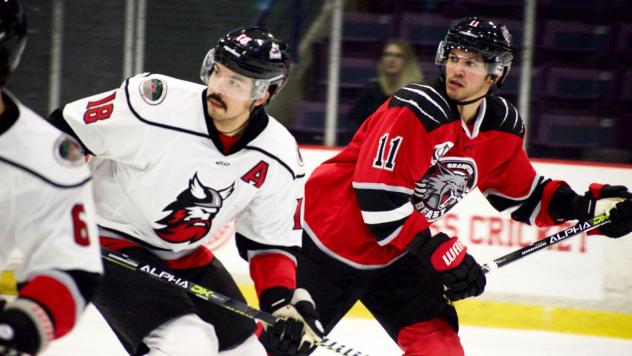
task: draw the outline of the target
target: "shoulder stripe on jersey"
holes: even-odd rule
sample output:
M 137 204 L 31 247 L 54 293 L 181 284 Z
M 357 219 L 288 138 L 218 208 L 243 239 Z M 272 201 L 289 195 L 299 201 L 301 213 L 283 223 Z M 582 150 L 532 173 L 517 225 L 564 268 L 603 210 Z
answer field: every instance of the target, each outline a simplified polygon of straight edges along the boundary
M 417 109 L 420 113 L 433 121 L 438 124 L 442 123 L 441 122 L 437 120 L 427 113 L 414 101 L 410 99 L 405 99 L 400 97 L 396 95 L 393 95 L 393 98 L 397 99 L 402 102 L 408 104 Z
M 447 107 L 449 107 L 449 104 L 445 98 L 434 88 L 432 86 L 415 83 L 412 83 L 411 86 L 413 86 L 423 88 L 428 90 L 435 94 L 437 97 L 441 99 L 446 106 Z
M 143 118 L 133 107 L 131 103 L 131 99 L 129 93 L 129 84 L 130 78 L 126 79 L 125 91 L 126 95 L 126 99 L 129 108 L 136 118 L 140 121 L 146 124 L 167 129 L 185 133 L 191 134 L 196 136 L 208 138 L 208 134 L 194 131 L 185 129 L 178 127 L 163 124 L 150 121 Z
M 447 121 L 448 117 L 448 116 L 444 109 L 434 100 L 426 93 L 420 90 L 405 87 L 402 89 L 416 93 L 421 95 L 430 101 L 434 106 L 438 108 L 446 119 Z
M 492 95 L 487 97 L 486 101 L 487 107 L 486 119 L 481 126 L 481 130 L 485 131 L 490 130 L 496 130 L 512 134 L 523 137 L 525 128 L 517 108 L 504 98 L 496 95 Z
M 299 179 L 305 177 L 305 173 L 299 174 L 295 174 L 289 166 L 279 158 L 272 154 L 258 147 L 252 146 L 246 146 L 243 148 L 254 150 L 262 153 L 277 161 L 279 163 L 286 169 L 287 169 L 293 179 Z
M 504 106 L 505 112 L 505 114 L 502 121 L 500 125 L 502 126 L 506 120 L 509 115 L 510 111 L 510 108 L 508 104 L 506 99 L 502 97 L 499 97 Z M 514 106 L 513 109 L 513 114 L 514 122 L 511 129 L 515 130 L 518 123 L 518 115 L 517 110 Z
M 71 189 L 79 187 L 90 181 L 92 177 L 88 177 L 76 183 L 72 184 L 64 184 L 55 182 L 32 170 L 20 164 L 0 156 L 0 161 L 4 162 L 19 169 L 23 170 L 32 175 L 53 186 L 57 188 L 66 189 Z
M 368 224 L 376 224 L 398 220 L 404 217 L 408 217 L 413 211 L 412 203 L 408 202 L 407 203 L 395 209 L 388 211 L 366 211 L 362 210 L 361 213 L 364 221 Z
M 500 125 L 502 126 L 505 122 L 508 116 L 509 112 L 507 103 L 505 99 L 501 97 L 500 98 L 504 106 L 505 110 L 505 114 L 502 119 Z M 515 128 L 515 123 L 514 126 Z

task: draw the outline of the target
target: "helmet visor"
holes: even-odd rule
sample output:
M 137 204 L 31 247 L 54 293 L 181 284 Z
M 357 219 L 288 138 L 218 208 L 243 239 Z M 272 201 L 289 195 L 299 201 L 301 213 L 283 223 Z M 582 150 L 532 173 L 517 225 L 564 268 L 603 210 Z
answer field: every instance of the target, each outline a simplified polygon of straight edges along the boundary
M 480 74 L 486 74 L 498 76 L 502 76 L 504 68 L 509 69 L 513 56 L 510 52 L 506 52 L 496 53 L 475 48 L 454 42 L 446 41 L 441 41 L 439 45 L 435 59 L 435 63 L 442 66 L 455 65 L 461 63 L 466 70 Z M 462 52 L 457 55 L 454 50 L 458 50 Z
M 255 79 L 242 75 L 231 70 L 225 66 L 219 67 L 220 62 L 216 62 L 214 53 L 216 49 L 210 49 L 204 59 L 200 71 L 200 77 L 203 83 L 207 84 L 210 90 L 226 96 L 241 100 L 256 100 L 262 98 L 270 86 L 271 79 Z

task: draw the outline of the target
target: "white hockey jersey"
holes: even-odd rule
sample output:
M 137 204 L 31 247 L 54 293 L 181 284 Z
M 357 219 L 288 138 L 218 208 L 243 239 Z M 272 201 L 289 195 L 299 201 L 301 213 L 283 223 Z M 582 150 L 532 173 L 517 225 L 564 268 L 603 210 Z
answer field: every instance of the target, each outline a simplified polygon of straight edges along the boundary
M 32 111 L 14 99 L 20 114 L 16 122 L 5 132 L 0 135 L 0 205 L 2 209 L 0 216 L 0 237 L 2 241 L 0 252 L 0 268 L 8 262 L 9 254 L 16 248 L 22 253 L 23 258 L 15 273 L 17 282 L 24 282 L 38 272 L 44 271 L 77 269 L 100 273 L 102 269 L 97 237 L 89 171 L 85 164 L 79 146 L 67 136 L 57 130 Z
M 235 218 L 237 233 L 256 243 L 275 246 L 301 246 L 301 209 L 305 176 L 296 141 L 282 125 L 263 111 L 252 117 L 243 135 L 227 155 L 222 152 L 219 136 L 206 112 L 205 86 L 160 75 L 143 74 L 127 79 L 119 89 L 72 102 L 63 108 L 63 117 L 81 141 L 96 157 L 90 163 L 93 169 L 95 198 L 99 225 L 141 241 L 155 248 L 184 253 L 204 243 L 222 226 Z
M 83 153 L 76 142 L 53 127 L 15 99 L 4 94 L 7 108 L 0 119 L 0 242 L 0 269 L 9 267 L 14 270 L 16 280 L 21 288 L 18 296 L 37 302 L 46 308 L 53 321 L 52 339 L 62 336 L 73 328 L 93 293 L 102 270 L 89 170 L 84 162 Z M 21 256 L 16 266 L 7 266 L 10 257 Z

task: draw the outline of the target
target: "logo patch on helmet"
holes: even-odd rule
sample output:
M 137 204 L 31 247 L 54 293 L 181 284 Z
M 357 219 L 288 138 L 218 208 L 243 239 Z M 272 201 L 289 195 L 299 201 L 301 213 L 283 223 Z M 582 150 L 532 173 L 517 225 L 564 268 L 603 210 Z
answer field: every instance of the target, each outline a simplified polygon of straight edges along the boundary
M 270 59 L 281 59 L 281 52 L 278 44 L 273 42 L 271 45 L 271 48 L 269 54 Z
M 511 46 L 512 44 L 512 37 L 507 27 L 503 25 L 501 27 L 501 32 L 504 39 L 507 43 L 507 44 Z
M 83 149 L 81 147 L 75 140 L 63 134 L 56 142 L 54 146 L 54 156 L 58 162 L 67 167 L 79 166 L 85 162 Z
M 225 50 L 233 55 L 238 58 L 241 57 L 241 53 L 240 55 L 237 51 L 230 47 L 225 45 L 223 47 Z
M 252 38 L 245 34 L 241 34 L 234 40 L 237 42 L 241 44 L 242 45 L 247 45 L 251 40 L 252 42 Z
M 144 79 L 139 88 L 141 96 L 145 102 L 151 105 L 155 105 L 159 104 L 163 101 L 166 96 L 167 90 L 167 83 L 162 80 L 154 78 Z

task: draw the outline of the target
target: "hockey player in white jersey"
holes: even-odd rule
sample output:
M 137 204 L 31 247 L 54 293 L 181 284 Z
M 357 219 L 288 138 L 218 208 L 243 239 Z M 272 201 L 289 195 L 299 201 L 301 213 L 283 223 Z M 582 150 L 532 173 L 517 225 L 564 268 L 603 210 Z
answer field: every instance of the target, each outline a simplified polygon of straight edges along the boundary
M 46 348 L 50 342 L 68 333 L 76 324 L 94 293 L 102 272 L 89 171 L 78 144 L 19 102 L 5 87 L 9 75 L 17 66 L 26 42 L 26 18 L 22 7 L 14 0 L 0 1 L 0 212 L 0 269 L 9 268 L 14 269 L 18 292 L 17 298 L 0 298 L 0 355 L 37 354 Z M 16 254 L 21 257 L 15 265 L 9 262 Z
M 262 309 L 279 317 L 280 321 L 260 337 L 272 355 L 306 354 L 322 336 L 313 302 L 305 290 L 295 289 L 296 252 L 301 242 L 301 211 L 305 176 L 302 160 L 295 140 L 283 126 L 265 112 L 264 107 L 281 89 L 288 77 L 290 61 L 286 44 L 262 28 L 250 27 L 233 31 L 222 37 L 203 59 L 201 78 L 205 86 L 157 74 L 143 74 L 127 79 L 120 88 L 70 103 L 50 115 L 51 122 L 77 138 L 91 155 L 101 245 L 122 252 L 137 260 L 157 265 L 173 274 L 240 301 L 245 302 L 233 279 L 204 243 L 225 224 L 236 218 L 236 243 L 242 257 L 247 260 Z M 250 319 L 185 294 L 182 290 L 106 262 L 106 276 L 94 302 L 130 354 L 171 355 L 265 355 L 266 351 L 255 335 L 256 324 Z

